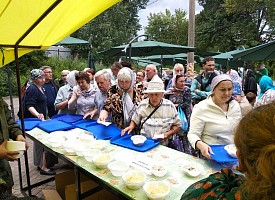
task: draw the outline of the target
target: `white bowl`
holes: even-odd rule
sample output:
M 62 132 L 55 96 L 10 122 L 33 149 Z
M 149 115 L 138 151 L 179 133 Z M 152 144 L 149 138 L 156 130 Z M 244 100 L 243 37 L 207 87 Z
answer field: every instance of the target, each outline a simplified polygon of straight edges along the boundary
M 63 142 L 65 139 L 63 136 L 52 136 L 48 138 L 48 142 L 49 146 L 56 148 L 62 146 Z
M 153 174 L 158 177 L 162 177 L 166 175 L 168 171 L 168 169 L 166 165 L 162 163 L 158 163 L 160 164 L 154 164 L 151 166 L 151 170 L 152 174 Z
M 141 171 L 135 170 L 132 170 L 128 171 L 122 175 L 122 178 L 124 182 L 127 187 L 128 188 L 134 190 L 138 189 L 145 183 L 146 177 L 145 173 Z
M 233 144 L 229 144 L 231 145 L 226 145 L 224 148 L 231 157 L 236 158 L 237 158 L 236 152 L 237 150 L 236 146 Z
M 74 148 L 75 142 L 67 140 L 63 142 L 63 146 L 65 150 L 68 154 L 75 154 L 75 152 Z
M 93 161 L 93 162 L 97 168 L 102 168 L 100 169 L 106 168 L 109 163 L 110 163 L 112 159 L 110 155 L 108 154 L 104 154 L 106 153 L 102 154 L 101 154 L 94 156 Z
M 201 164 L 193 162 L 189 162 L 191 163 L 188 163 L 182 166 L 184 167 L 182 168 L 184 173 L 188 176 L 192 177 L 196 177 L 200 175 L 203 172 L 204 168 Z
M 132 140 L 134 145 L 138 146 L 142 146 L 147 139 L 145 136 L 139 135 L 135 135 L 131 137 L 131 141 Z
M 101 150 L 107 146 L 108 142 L 109 141 L 101 140 L 94 140 L 89 143 L 90 144 L 90 148 L 95 149 Z
M 126 172 L 128 170 L 129 166 L 126 162 L 120 161 L 112 161 L 114 162 L 110 162 L 107 167 L 108 167 L 108 168 L 111 172 L 113 176 L 117 177 L 122 176 L 122 174 Z
M 6 145 L 6 149 L 9 151 L 18 151 L 23 150 L 24 152 L 25 148 L 25 142 L 19 141 L 7 141 Z
M 90 142 L 94 140 L 94 139 L 93 135 L 85 133 L 84 131 L 83 133 L 81 133 L 79 137 L 80 141 L 85 142 Z
M 143 187 L 143 188 L 148 198 L 154 200 L 162 200 L 169 194 L 170 190 L 170 189 L 169 185 L 164 182 L 160 181 L 149 181 L 148 183 L 147 181 Z
M 17 141 L 7 141 L 6 145 L 6 149 L 9 151 L 17 151 L 20 153 L 12 156 L 15 158 L 19 158 L 23 156 L 25 149 L 25 142 Z
M 86 151 L 83 151 L 82 153 L 84 157 L 85 157 L 86 161 L 91 162 L 93 162 L 93 158 L 97 155 L 101 154 L 101 151 L 96 149 L 90 149 Z
M 87 150 L 87 147 L 86 146 L 82 144 L 77 144 L 79 145 L 74 145 L 74 150 L 78 157 L 79 156 L 83 156 L 83 152 Z

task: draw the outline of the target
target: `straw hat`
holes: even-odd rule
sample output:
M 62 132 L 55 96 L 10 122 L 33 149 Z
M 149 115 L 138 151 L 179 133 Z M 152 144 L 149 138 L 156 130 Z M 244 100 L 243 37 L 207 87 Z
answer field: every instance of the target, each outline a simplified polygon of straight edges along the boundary
M 144 91 L 144 93 L 161 93 L 165 92 L 164 87 L 164 86 L 163 82 L 148 82 L 147 90 Z

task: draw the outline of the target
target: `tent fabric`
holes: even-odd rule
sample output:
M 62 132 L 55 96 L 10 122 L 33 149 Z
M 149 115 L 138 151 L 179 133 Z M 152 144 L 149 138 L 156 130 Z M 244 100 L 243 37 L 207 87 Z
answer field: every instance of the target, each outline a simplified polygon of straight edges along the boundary
M 67 37 L 61 41 L 55 44 L 54 46 L 63 45 L 69 45 L 84 44 L 89 44 L 89 42 L 85 40 L 80 39 L 72 37 L 68 36 L 70 37 Z
M 99 53 L 101 54 L 111 56 L 122 56 L 129 55 L 130 50 L 131 48 L 131 56 L 142 56 L 163 55 L 176 54 L 190 52 L 196 51 L 194 47 L 177 45 L 162 42 L 154 41 L 147 41 L 143 40 L 145 41 L 140 41 L 132 43 L 131 46 L 126 45 L 122 45 L 114 47 L 108 50 Z M 125 53 L 124 50 L 126 46 L 128 46 L 128 47 Z
M 250 61 L 248 60 L 254 61 L 258 61 L 275 59 L 275 40 L 274 40 L 267 43 L 262 44 L 245 50 L 238 53 L 233 54 L 233 59 L 235 60 Z
M 2 0 L 0 6 L 0 31 L 1 35 L 0 40 L 0 47 L 4 48 L 4 53 L 5 61 L 2 65 L 2 54 L 0 51 L 0 67 L 9 63 L 15 59 L 14 52 L 14 45 L 18 43 L 19 39 L 29 30 L 31 30 L 18 45 L 20 45 L 18 51 L 19 57 L 35 49 L 39 49 L 44 50 L 55 44 L 65 38 L 91 20 L 110 7 L 119 2 L 119 0 L 106 0 L 102 1 L 94 0 L 45 0 L 26 0 L 22 1 Z M 41 17 L 42 14 L 47 11 L 51 11 L 43 19 Z M 41 19 L 42 19 L 32 30 L 31 26 Z

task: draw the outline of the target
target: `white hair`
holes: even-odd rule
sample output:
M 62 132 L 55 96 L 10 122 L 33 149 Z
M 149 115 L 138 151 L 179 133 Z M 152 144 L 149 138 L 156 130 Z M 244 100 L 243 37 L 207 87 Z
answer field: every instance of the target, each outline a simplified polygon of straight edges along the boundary
M 94 78 L 95 79 L 102 75 L 103 75 L 103 76 L 106 81 L 110 81 L 111 80 L 111 76 L 109 72 L 105 69 L 103 69 L 95 73 Z
M 131 70 L 132 71 L 130 68 L 124 67 L 122 68 L 121 68 L 117 75 L 117 79 L 119 80 L 128 81 L 132 81 L 133 77 L 132 76 Z

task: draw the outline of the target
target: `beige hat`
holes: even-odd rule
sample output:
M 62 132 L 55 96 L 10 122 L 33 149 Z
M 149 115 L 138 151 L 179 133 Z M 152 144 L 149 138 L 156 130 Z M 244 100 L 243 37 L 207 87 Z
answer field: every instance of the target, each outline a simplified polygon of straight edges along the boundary
M 144 91 L 144 93 L 160 93 L 165 92 L 164 87 L 164 86 L 163 82 L 150 82 L 146 83 L 148 84 L 147 90 Z

